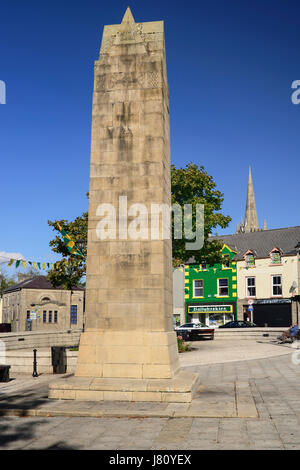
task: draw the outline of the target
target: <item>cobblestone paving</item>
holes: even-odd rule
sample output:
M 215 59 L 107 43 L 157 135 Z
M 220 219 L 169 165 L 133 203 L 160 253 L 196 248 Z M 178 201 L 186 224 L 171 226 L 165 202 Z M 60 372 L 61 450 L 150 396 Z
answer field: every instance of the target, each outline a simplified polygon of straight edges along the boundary
M 207 449 L 221 450 L 226 449 L 300 449 L 300 366 L 292 363 L 291 354 L 285 356 L 246 361 L 190 367 L 189 369 L 199 372 L 203 383 L 208 385 L 219 384 L 223 381 L 249 380 L 252 392 L 259 414 L 259 419 L 243 418 L 105 418 L 63 417 L 43 418 L 35 417 L 0 417 L 0 449 L 108 449 L 115 450 L 136 449 L 151 449 L 155 450 L 170 449 L 178 450 Z

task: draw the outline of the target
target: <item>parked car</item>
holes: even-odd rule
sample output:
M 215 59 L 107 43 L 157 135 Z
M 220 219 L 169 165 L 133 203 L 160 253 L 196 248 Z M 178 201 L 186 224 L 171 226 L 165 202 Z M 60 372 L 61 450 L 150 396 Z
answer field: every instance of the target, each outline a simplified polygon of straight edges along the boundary
M 242 328 L 253 327 L 257 327 L 257 325 L 253 323 L 245 321 L 230 321 L 223 325 L 219 326 L 219 328 Z
M 175 329 L 177 336 L 181 336 L 185 340 L 198 340 L 201 338 L 207 338 L 211 340 L 215 339 L 214 338 L 214 328 L 210 328 L 200 323 L 187 323 L 180 326 L 175 328 Z

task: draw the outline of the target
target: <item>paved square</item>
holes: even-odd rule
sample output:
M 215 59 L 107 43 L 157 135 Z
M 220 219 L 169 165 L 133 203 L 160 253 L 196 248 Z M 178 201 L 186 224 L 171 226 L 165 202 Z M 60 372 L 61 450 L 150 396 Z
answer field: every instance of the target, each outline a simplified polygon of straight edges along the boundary
M 187 404 L 142 403 L 114 402 L 109 404 L 111 416 L 103 414 L 108 403 L 97 404 L 102 406 L 102 417 L 84 416 L 95 411 L 95 402 L 49 401 L 47 395 L 49 380 L 55 380 L 50 376 L 40 376 L 37 380 L 30 377 L 15 380 L 7 384 L 0 384 L 0 413 L 6 413 L 18 409 L 22 417 L 2 415 L 0 422 L 0 449 L 110 449 L 114 450 L 135 449 L 172 449 L 176 450 L 193 449 L 300 449 L 300 383 L 299 366 L 292 363 L 290 351 L 285 347 L 285 355 L 251 360 L 191 366 L 189 370 L 200 373 L 202 385 L 197 396 L 190 406 L 190 410 L 186 409 Z M 249 392 L 258 413 L 256 417 L 238 417 L 237 408 L 233 417 L 224 417 L 225 410 L 234 409 L 233 400 L 240 393 L 241 399 L 240 404 L 235 400 L 235 406 L 243 408 L 244 404 L 249 402 Z M 48 416 L 25 416 L 25 408 L 33 410 L 37 414 L 49 410 Z M 205 416 L 210 405 L 220 412 L 220 417 Z M 154 405 L 162 407 L 156 412 L 161 417 L 141 417 L 152 414 Z M 50 417 L 53 407 L 63 416 Z M 69 402 L 73 404 L 72 414 L 66 408 Z M 198 407 L 203 417 L 194 417 Z M 128 417 L 117 417 L 121 409 Z M 232 393 L 235 386 L 235 395 Z

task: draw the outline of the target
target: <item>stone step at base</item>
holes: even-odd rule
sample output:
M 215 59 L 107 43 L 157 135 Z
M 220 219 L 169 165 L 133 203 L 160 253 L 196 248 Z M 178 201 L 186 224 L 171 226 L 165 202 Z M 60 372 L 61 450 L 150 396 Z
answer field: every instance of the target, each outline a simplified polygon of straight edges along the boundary
M 138 401 L 145 402 L 173 402 L 184 403 L 191 402 L 200 380 L 198 374 L 184 371 L 180 371 L 172 379 L 136 379 L 114 378 L 104 378 L 72 377 L 50 384 L 49 389 L 49 398 L 56 399 L 91 401 L 125 401 L 134 402 Z

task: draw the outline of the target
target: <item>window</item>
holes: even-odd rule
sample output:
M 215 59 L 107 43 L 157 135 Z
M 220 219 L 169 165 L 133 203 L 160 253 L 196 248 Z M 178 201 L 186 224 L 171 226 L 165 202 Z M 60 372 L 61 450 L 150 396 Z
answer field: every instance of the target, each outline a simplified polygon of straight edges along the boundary
M 48 318 L 48 322 L 51 323 L 52 323 L 52 311 L 49 311 Z
M 247 297 L 255 297 L 256 295 L 256 286 L 255 277 L 249 277 L 247 278 L 246 279 Z
M 57 323 L 58 319 L 58 312 L 56 311 L 54 311 L 54 323 Z
M 249 269 L 250 266 L 250 268 L 255 266 L 255 259 L 253 253 L 250 253 L 246 255 L 246 265 Z
M 71 305 L 71 324 L 77 324 L 77 305 Z
M 221 296 L 228 296 L 229 294 L 228 283 L 228 279 L 226 278 L 222 279 L 218 279 L 218 295 Z
M 281 256 L 279 251 L 273 251 L 271 254 L 271 263 L 273 264 L 277 264 L 275 265 L 281 264 Z
M 275 275 L 277 276 L 272 276 L 272 295 L 275 296 L 282 296 L 282 276 L 280 275 Z
M 203 280 L 194 280 L 194 297 L 203 297 Z
M 223 254 L 223 261 L 222 266 L 223 270 L 225 267 L 225 269 L 230 267 L 230 258 L 229 254 L 225 254 L 224 256 Z
M 26 318 L 29 319 L 30 319 L 30 310 L 27 310 Z
M 43 323 L 46 323 L 47 319 L 47 312 L 45 311 L 43 311 Z

